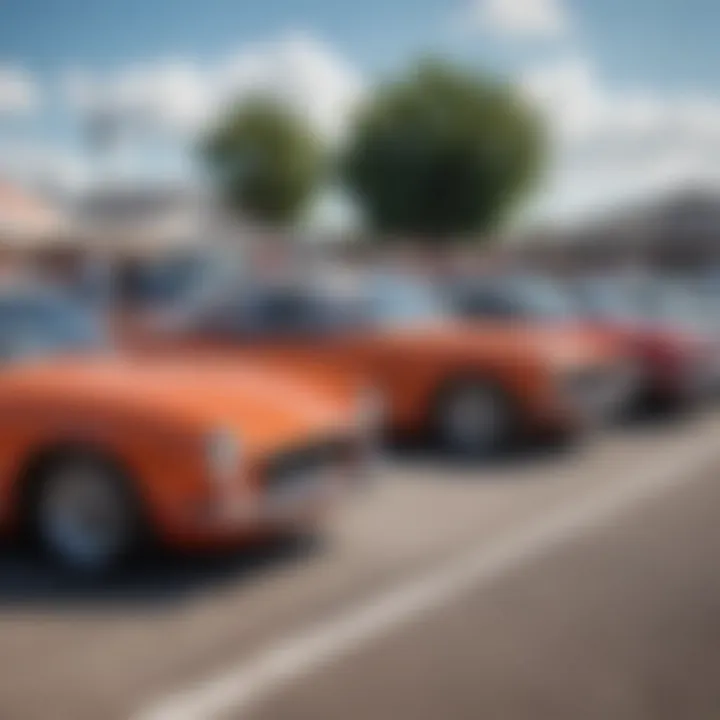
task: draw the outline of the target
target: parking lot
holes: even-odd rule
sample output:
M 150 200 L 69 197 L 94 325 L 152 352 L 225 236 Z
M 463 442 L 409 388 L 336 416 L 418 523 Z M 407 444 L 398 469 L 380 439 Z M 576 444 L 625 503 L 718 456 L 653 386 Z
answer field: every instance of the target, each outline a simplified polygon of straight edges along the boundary
M 639 718 L 716 717 L 720 699 L 713 670 L 719 659 L 715 610 L 720 594 L 714 551 L 720 535 L 716 519 L 719 414 L 709 411 L 679 420 L 647 422 L 592 438 L 578 451 L 535 452 L 484 465 L 452 463 L 434 455 L 405 451 L 388 457 L 375 484 L 348 498 L 321 541 L 303 541 L 251 552 L 148 562 L 108 585 L 86 588 L 51 577 L 14 549 L 3 550 L 0 568 L 0 715 L 4 720 L 109 718 L 440 718 Z
M 713 2 L 610 3 L 568 0 L 401 0 L 359 3 L 141 0 L 5 0 L 0 12 L 0 720 L 720 720 L 720 580 L 717 557 L 720 539 L 720 98 Z

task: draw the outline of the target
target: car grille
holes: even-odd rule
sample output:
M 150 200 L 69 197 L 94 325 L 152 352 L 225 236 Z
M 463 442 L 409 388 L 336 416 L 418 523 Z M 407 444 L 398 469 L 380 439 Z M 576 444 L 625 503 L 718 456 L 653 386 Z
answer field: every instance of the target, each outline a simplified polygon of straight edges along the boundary
M 266 464 L 264 474 L 264 487 L 270 494 L 281 493 L 292 489 L 299 484 L 303 484 L 334 470 L 337 471 L 351 464 L 355 451 L 354 444 L 348 439 L 334 439 L 285 451 L 272 457 Z

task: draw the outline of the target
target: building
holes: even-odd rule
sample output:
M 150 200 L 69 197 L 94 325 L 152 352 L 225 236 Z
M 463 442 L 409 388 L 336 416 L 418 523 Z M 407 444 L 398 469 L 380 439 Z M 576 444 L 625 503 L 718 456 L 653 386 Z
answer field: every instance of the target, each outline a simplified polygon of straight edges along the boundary
M 44 247 L 57 245 L 63 242 L 68 230 L 68 218 L 58 204 L 9 182 L 0 180 L 0 247 L 4 250 L 23 252 L 36 250 Z
M 628 263 L 643 263 L 667 269 L 720 268 L 720 193 L 701 189 L 686 189 L 645 203 L 599 216 L 570 227 L 547 229 L 527 235 L 514 245 L 523 256 L 540 261 L 589 265 Z

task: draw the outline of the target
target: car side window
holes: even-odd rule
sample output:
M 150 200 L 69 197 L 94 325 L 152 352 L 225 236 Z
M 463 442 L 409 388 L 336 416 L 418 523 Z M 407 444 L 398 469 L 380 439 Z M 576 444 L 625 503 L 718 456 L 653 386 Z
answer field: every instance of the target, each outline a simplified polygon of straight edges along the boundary
M 335 331 L 342 325 L 342 310 L 328 301 L 310 294 L 288 291 L 266 296 L 256 309 L 255 328 L 257 332 L 276 337 L 322 335 Z
M 193 330 L 203 333 L 226 335 L 240 335 L 249 332 L 251 324 L 248 317 L 248 309 L 245 303 L 233 301 L 227 301 L 196 314 L 193 320 Z
M 521 309 L 501 294 L 485 288 L 475 288 L 468 291 L 461 291 L 456 298 L 456 306 L 461 313 L 476 317 L 481 317 L 493 319 L 516 318 L 521 315 Z
M 272 334 L 283 334 L 310 329 L 316 319 L 312 304 L 306 296 L 296 293 L 289 292 L 267 295 L 256 307 L 256 320 L 259 327 Z
M 329 323 L 329 314 L 320 301 L 301 293 L 290 291 L 280 291 L 252 296 L 249 296 L 238 302 L 232 302 L 216 308 L 199 325 L 214 332 L 239 336 L 260 337 L 281 337 L 322 331 Z
M 0 300 L 0 355 L 5 358 L 15 357 L 34 353 L 50 347 L 78 347 L 95 345 L 100 337 L 99 329 L 91 319 L 77 309 L 59 300 L 49 299 L 17 298 Z

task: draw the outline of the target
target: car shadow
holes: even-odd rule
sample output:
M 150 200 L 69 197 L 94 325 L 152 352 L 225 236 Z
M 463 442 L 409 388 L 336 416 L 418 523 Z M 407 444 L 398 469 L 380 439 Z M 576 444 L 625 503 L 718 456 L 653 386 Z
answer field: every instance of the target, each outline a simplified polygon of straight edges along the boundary
M 297 537 L 274 541 L 254 547 L 230 551 L 187 554 L 160 552 L 135 559 L 124 568 L 108 577 L 88 579 L 75 576 L 52 568 L 33 552 L 7 542 L 0 544 L 0 611 L 54 610 L 79 611 L 132 607 L 152 609 L 183 602 L 226 585 L 236 586 L 255 581 L 262 576 L 310 559 L 324 551 L 324 544 L 319 537 Z
M 437 472 L 439 480 L 445 482 L 449 479 L 480 481 L 487 479 L 497 480 L 498 476 L 521 478 L 523 469 L 535 469 L 540 466 L 560 462 L 582 448 L 587 444 L 587 438 L 575 437 L 522 443 L 487 456 L 455 455 L 430 444 L 395 441 L 387 447 L 387 458 L 392 465 L 406 470 L 421 466 L 425 470 L 430 469 Z
M 624 433 L 641 435 L 649 433 L 671 431 L 682 426 L 687 422 L 702 416 L 709 410 L 704 407 L 689 407 L 655 406 L 649 405 L 638 409 L 616 422 L 616 428 Z
M 499 478 L 532 480 L 534 475 L 522 472 L 560 463 L 591 447 L 599 436 L 611 436 L 615 433 L 640 437 L 673 431 L 704 412 L 704 408 L 652 406 L 648 405 L 610 423 L 607 427 L 551 438 L 526 439 L 489 456 L 454 455 L 431 443 L 400 438 L 387 438 L 385 454 L 392 465 L 408 470 L 419 466 L 436 471 L 443 482 L 455 478 L 462 481 L 481 481 L 486 478 L 496 482 Z

